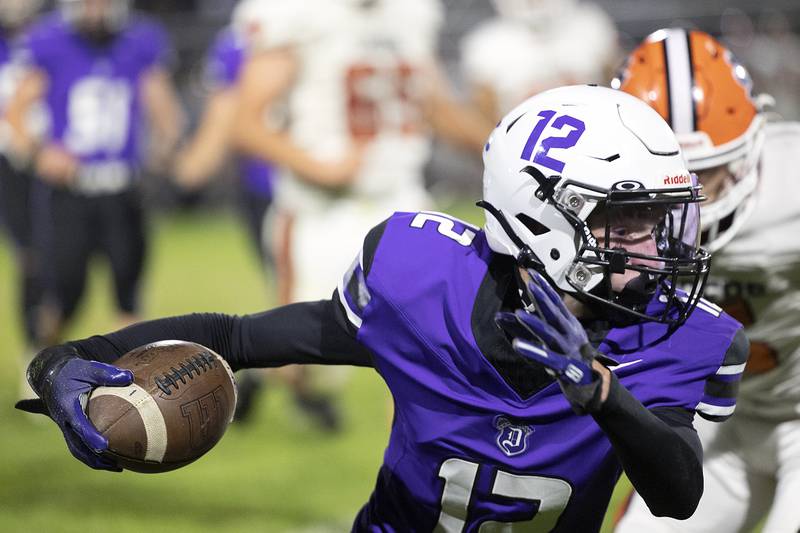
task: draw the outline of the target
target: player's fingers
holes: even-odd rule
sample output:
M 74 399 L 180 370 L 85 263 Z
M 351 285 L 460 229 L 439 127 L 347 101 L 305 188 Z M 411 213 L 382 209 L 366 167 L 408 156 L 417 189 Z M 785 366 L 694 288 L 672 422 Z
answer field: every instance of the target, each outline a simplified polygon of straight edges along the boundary
M 104 363 L 97 361 L 90 361 L 86 373 L 86 381 L 93 384 L 105 386 L 125 386 L 130 384 L 133 380 L 133 375 L 131 371 L 126 369 L 121 369 L 109 364 Z
M 504 330 L 507 334 L 513 338 L 528 338 L 534 335 L 534 333 L 522 323 L 519 320 L 515 314 L 510 312 L 498 312 L 495 316 L 495 323 Z
M 80 398 L 75 398 L 68 421 L 71 428 L 80 438 L 85 445 L 96 452 L 105 451 L 108 447 L 108 440 L 101 434 L 97 430 L 85 414 L 81 403 Z
M 547 296 L 549 301 L 553 303 L 556 308 L 561 309 L 563 308 L 563 301 L 561 297 L 558 293 L 544 277 L 538 272 L 532 269 L 529 269 L 529 273 L 531 277 L 531 280 L 537 284 Z
M 106 470 L 119 472 L 123 470 L 110 460 L 99 455 L 93 452 L 87 447 L 76 433 L 69 428 L 64 428 L 63 433 L 68 448 L 74 457 L 93 469 Z
M 562 332 L 565 332 L 564 321 L 564 316 L 561 310 L 556 306 L 539 286 L 534 283 L 529 283 L 529 290 L 535 301 L 535 304 L 542 314 L 547 323 L 555 327 Z
M 537 315 L 534 315 L 523 310 L 518 310 L 515 314 L 518 320 L 536 336 L 542 340 L 550 349 L 565 352 L 565 348 L 562 342 L 562 335 L 555 328 L 541 320 Z

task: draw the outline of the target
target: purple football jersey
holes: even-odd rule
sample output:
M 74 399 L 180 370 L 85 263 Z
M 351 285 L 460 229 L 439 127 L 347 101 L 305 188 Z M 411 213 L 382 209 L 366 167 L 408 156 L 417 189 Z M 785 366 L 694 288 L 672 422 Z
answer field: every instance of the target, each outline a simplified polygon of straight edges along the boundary
M 245 51 L 244 44 L 236 35 L 231 28 L 224 28 L 217 36 L 208 54 L 207 67 L 207 76 L 209 84 L 213 87 L 220 89 L 227 89 L 235 84 L 239 76 L 243 64 Z M 272 198 L 274 174 L 274 168 L 260 158 L 241 156 L 238 161 L 239 170 L 244 188 L 251 193 L 267 198 Z
M 348 319 L 357 330 L 357 339 L 373 352 L 375 365 L 394 397 L 395 419 L 375 491 L 357 518 L 353 529 L 360 531 L 525 531 L 598 531 L 621 467 L 605 434 L 590 416 L 575 416 L 556 381 L 524 398 L 504 380 L 484 354 L 509 344 L 493 320 L 506 290 L 493 274 L 493 265 L 503 257 L 492 253 L 481 230 L 445 215 L 425 212 L 395 214 L 386 222 L 375 252 L 364 253 L 345 276 L 337 292 Z M 706 394 L 707 381 L 726 371 L 725 354 L 740 324 L 704 303 L 678 331 L 664 339 L 665 328 L 652 322 L 611 330 L 599 349 L 620 363 L 617 373 L 620 380 L 646 407 L 675 406 L 691 410 L 714 409 L 715 399 Z
M 170 51 L 166 34 L 158 24 L 135 17 L 109 44 L 101 45 L 92 42 L 75 31 L 63 18 L 58 11 L 42 18 L 29 29 L 23 40 L 23 59 L 46 74 L 48 81 L 45 102 L 51 118 L 50 138 L 63 146 L 82 161 L 84 167 L 107 168 L 136 167 L 140 161 L 140 147 L 142 112 L 139 87 L 144 74 L 168 59 Z

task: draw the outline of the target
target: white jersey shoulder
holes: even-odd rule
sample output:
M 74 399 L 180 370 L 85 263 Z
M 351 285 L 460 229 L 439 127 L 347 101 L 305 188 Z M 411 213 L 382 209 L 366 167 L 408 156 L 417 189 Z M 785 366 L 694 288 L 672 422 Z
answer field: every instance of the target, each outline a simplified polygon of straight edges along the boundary
M 482 24 L 465 37 L 461 44 L 462 64 L 465 78 L 472 84 L 487 87 L 495 92 L 501 112 L 505 113 L 530 95 L 560 85 L 580 83 L 606 83 L 606 67 L 615 60 L 617 48 L 617 34 L 611 18 L 595 6 L 581 4 L 545 28 L 534 28 L 523 22 L 502 17 L 492 19 Z
M 724 248 L 719 256 L 743 265 L 751 264 L 762 267 L 769 267 L 773 262 L 785 263 L 787 259 L 800 257 L 800 241 L 797 237 L 800 231 L 800 202 L 794 200 L 800 197 L 800 166 L 795 162 L 796 154 L 800 152 L 800 122 L 776 122 L 767 125 L 760 170 L 756 204 L 753 212 L 731 243 Z
M 768 418 L 779 419 L 794 418 L 800 414 L 800 288 L 800 207 L 796 199 L 800 194 L 800 167 L 793 161 L 800 150 L 800 122 L 778 122 L 767 125 L 765 143 L 762 155 L 759 188 L 754 211 L 731 242 L 714 255 L 713 264 L 706 295 L 738 309 L 747 334 L 755 349 L 770 350 L 777 355 L 779 367 L 765 373 L 746 377 L 741 385 L 737 410 Z

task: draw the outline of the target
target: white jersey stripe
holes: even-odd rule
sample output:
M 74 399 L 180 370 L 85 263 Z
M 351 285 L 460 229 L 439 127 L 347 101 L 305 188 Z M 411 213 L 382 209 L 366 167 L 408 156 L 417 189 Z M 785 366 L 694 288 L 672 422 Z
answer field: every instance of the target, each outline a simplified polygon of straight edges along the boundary
M 122 399 L 131 404 L 138 412 L 144 424 L 147 440 L 145 454 L 145 461 L 163 462 L 168 440 L 166 425 L 162 414 L 153 397 L 139 385 L 132 384 L 124 387 L 98 387 L 92 392 L 91 397 L 106 396 L 114 396 Z
M 733 414 L 735 410 L 736 405 L 728 406 L 718 406 L 702 402 L 699 402 L 695 409 L 707 415 L 714 416 L 729 416 Z
M 743 364 L 731 365 L 725 365 L 719 368 L 716 374 L 719 375 L 730 375 L 739 374 L 743 372 L 747 363 L 741 363 Z
M 360 260 L 357 260 L 352 268 L 348 272 L 346 275 L 340 278 L 338 286 L 338 296 L 343 308 L 344 308 L 346 315 L 351 324 L 357 328 L 360 328 L 362 324 L 362 320 L 351 308 L 348 303 L 346 295 L 346 281 L 349 282 L 350 278 L 354 275 L 353 273 L 355 266 L 360 264 Z
M 671 125 L 675 133 L 688 133 L 694 130 L 691 65 L 687 32 L 682 29 L 668 29 L 668 36 L 664 43 L 667 63 L 669 84 L 669 96 Z

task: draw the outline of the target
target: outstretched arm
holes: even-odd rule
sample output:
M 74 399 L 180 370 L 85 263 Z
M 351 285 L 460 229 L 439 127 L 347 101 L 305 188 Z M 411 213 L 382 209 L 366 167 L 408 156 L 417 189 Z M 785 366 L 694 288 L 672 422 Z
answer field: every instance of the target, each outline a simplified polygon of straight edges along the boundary
M 289 364 L 345 364 L 359 366 L 371 366 L 371 354 L 347 331 L 338 297 L 326 300 L 293 304 L 252 315 L 238 316 L 220 314 L 194 314 L 143 322 L 112 333 L 69 343 L 84 358 L 107 362 L 112 362 L 132 349 L 151 342 L 168 339 L 191 341 L 207 346 L 224 357 L 234 369 L 260 367 L 274 367 Z
M 160 340 L 174 339 L 195 342 L 206 346 L 221 354 L 235 369 L 249 367 L 271 367 L 292 363 L 343 364 L 371 366 L 371 355 L 355 338 L 351 328 L 347 324 L 337 295 L 329 300 L 294 304 L 257 314 L 240 317 L 220 314 L 194 314 L 143 322 L 115 332 L 47 348 L 35 357 L 28 369 L 28 380 L 42 400 L 23 400 L 16 405 L 24 410 L 48 414 L 62 430 L 70 450 L 76 458 L 95 469 L 118 470 L 116 466 L 98 454 L 107 448 L 107 441 L 88 420 L 83 409 L 86 396 L 97 386 L 126 386 L 134 379 L 129 371 L 116 368 L 110 364 L 133 348 Z

